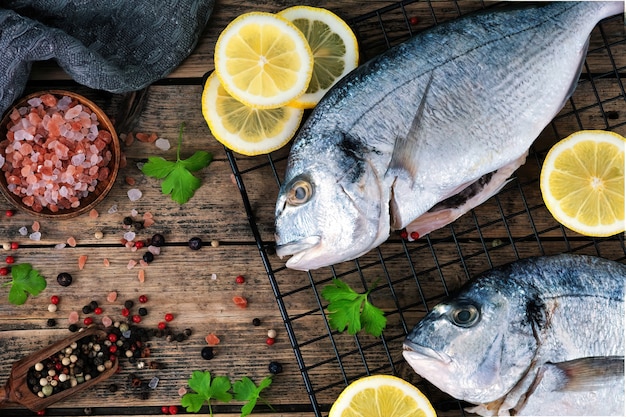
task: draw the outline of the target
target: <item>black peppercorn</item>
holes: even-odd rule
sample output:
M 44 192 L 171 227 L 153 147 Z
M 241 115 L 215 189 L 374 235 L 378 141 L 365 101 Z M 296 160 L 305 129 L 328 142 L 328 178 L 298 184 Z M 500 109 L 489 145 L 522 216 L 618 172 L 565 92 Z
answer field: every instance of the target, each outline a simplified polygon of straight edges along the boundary
M 139 221 L 137 221 L 133 223 L 133 228 L 136 230 L 142 230 L 144 227 L 144 223 Z
M 178 342 L 181 342 L 185 340 L 185 337 L 183 333 L 180 333 L 175 336 L 175 340 Z
M 198 250 L 201 249 L 203 243 L 200 237 L 191 237 L 193 238 L 189 239 L 188 245 L 190 249 L 194 250 Z
M 252 324 L 255 326 L 260 326 L 261 322 L 262 321 L 258 318 L 254 318 L 252 321 Z
M 183 332 L 184 336 L 186 337 L 190 337 L 192 333 L 192 330 L 190 328 L 186 328 Z
M 148 313 L 147 309 L 142 307 L 138 309 L 138 314 L 141 316 L 146 316 Z
M 93 300 L 92 300 L 89 305 L 89 307 L 93 310 L 95 310 L 98 306 L 98 305 L 97 301 Z
M 53 318 L 49 318 L 46 323 L 47 327 L 55 327 L 56 325 L 56 320 Z
M 123 222 L 123 224 L 129 226 L 133 224 L 133 219 L 130 217 L 124 217 Z
M 154 259 L 154 255 L 153 253 L 148 251 L 149 252 L 144 253 L 143 258 L 144 261 L 148 263 L 152 262 Z
M 63 273 L 58 274 L 57 279 L 58 284 L 65 287 L 71 285 L 72 281 L 73 280 L 71 275 L 70 274 L 66 272 L 61 272 Z
M 215 357 L 214 356 L 213 348 L 209 346 L 205 346 L 201 351 L 201 355 L 203 359 L 208 360 L 209 360 Z
M 281 364 L 279 362 L 273 361 L 269 363 L 268 369 L 271 374 L 277 374 L 281 373 L 283 369 Z
M 112 392 L 116 392 L 118 390 L 118 386 L 115 384 L 110 384 L 108 388 L 109 391 Z
M 84 307 L 83 305 L 82 312 L 85 314 L 89 314 L 94 311 L 93 310 L 90 305 L 85 305 Z
M 128 309 L 131 309 L 134 305 L 134 304 L 133 300 L 126 300 L 124 303 L 124 307 Z
M 158 247 L 163 246 L 165 242 L 164 236 L 161 234 L 154 234 L 151 239 L 151 245 Z
M 74 332 L 78 331 L 78 326 L 75 324 L 70 324 L 68 328 L 70 332 Z

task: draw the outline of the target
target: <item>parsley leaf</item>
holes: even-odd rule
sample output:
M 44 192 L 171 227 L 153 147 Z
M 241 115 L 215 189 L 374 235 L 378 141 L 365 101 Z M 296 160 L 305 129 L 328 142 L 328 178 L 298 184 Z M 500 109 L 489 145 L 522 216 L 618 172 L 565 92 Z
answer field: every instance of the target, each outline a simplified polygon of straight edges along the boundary
M 214 399 L 224 402 L 228 402 L 232 400 L 232 395 L 229 391 L 231 388 L 230 380 L 225 376 L 221 376 L 212 378 L 209 371 L 194 371 L 188 382 L 189 387 L 196 393 L 186 393 L 181 399 L 181 405 L 185 407 L 188 412 L 198 412 L 206 400 L 208 404 L 209 412 L 212 417 L 211 400 Z
M 251 414 L 258 400 L 265 402 L 260 396 L 261 391 L 270 386 L 272 382 L 271 376 L 269 376 L 260 381 L 258 388 L 256 385 L 250 378 L 244 377 L 240 380 L 235 382 L 233 385 L 234 399 L 247 402 L 241 408 L 241 417 L 245 417 Z
M 332 285 L 325 286 L 320 295 L 330 303 L 327 308 L 329 312 L 328 316 L 330 327 L 335 330 L 342 332 L 347 329 L 349 334 L 353 335 L 362 329 L 368 333 L 376 337 L 380 336 L 386 325 L 387 320 L 383 311 L 371 304 L 368 299 L 369 294 L 371 290 L 361 294 L 356 292 L 347 284 L 339 279 L 334 278 Z
M 201 185 L 201 181 L 191 173 L 201 169 L 209 165 L 212 159 L 212 155 L 204 151 L 196 151 L 190 158 L 180 160 L 180 152 L 184 123 L 180 126 L 177 153 L 177 157 L 175 162 L 167 160 L 161 157 L 152 156 L 148 158 L 148 162 L 144 164 L 141 170 L 146 175 L 158 179 L 163 179 L 161 186 L 162 193 L 166 195 L 171 194 L 172 199 L 180 204 L 184 204 L 193 196 L 195 192 Z
M 31 264 L 26 263 L 12 266 L 11 271 L 12 281 L 6 283 L 2 286 L 11 286 L 8 297 L 10 303 L 17 305 L 21 305 L 25 303 L 29 294 L 35 296 L 45 289 L 47 285 L 45 278 L 40 275 L 38 271 L 32 268 Z

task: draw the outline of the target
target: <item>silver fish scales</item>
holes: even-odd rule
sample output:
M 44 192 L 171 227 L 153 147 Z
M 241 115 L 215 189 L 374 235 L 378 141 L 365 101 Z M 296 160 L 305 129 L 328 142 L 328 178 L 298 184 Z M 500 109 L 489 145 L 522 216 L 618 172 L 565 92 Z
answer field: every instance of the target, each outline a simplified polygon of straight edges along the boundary
M 558 2 L 550 5 L 527 7 L 507 7 L 465 17 L 432 28 L 362 65 L 343 79 L 322 99 L 297 136 L 290 152 L 286 174 L 277 199 L 275 217 L 277 253 L 280 257 L 292 255 L 286 264 L 289 268 L 309 270 L 355 258 L 384 243 L 392 230 L 405 228 L 422 236 L 449 223 L 498 192 L 510 176 L 525 160 L 530 145 L 562 107 L 575 88 L 591 31 L 600 19 L 622 12 L 623 2 Z
M 478 405 L 470 411 L 485 415 L 583 415 L 624 415 L 625 408 L 624 395 L 624 294 L 626 279 L 626 264 L 595 257 L 566 254 L 557 256 L 530 258 L 488 271 L 471 281 L 454 296 L 434 307 L 411 331 L 404 342 L 404 357 L 417 373 L 453 397 Z

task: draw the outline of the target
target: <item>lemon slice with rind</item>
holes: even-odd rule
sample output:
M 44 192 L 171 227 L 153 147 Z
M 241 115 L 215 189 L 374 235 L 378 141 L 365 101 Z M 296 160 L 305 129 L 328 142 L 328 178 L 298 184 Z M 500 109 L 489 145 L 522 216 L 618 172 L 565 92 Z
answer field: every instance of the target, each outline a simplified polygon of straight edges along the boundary
M 288 106 L 274 109 L 258 109 L 247 106 L 232 97 L 222 86 L 214 71 L 207 79 L 202 96 L 202 113 L 214 137 L 221 143 L 233 151 L 244 155 L 251 156 L 269 153 L 280 148 L 289 142 L 298 128 L 303 116 L 304 110 Z
M 329 413 L 329 417 L 436 417 L 436 413 L 427 398 L 413 385 L 399 378 L 388 375 L 373 375 L 356 380 L 346 387 L 334 403 Z
M 339 17 L 327 9 L 307 6 L 294 6 L 277 13 L 281 16 L 292 22 L 305 36 L 313 53 L 314 65 L 312 77 L 306 92 L 291 103 L 292 105 L 305 108 L 313 108 L 330 88 L 340 79 L 357 67 L 359 59 L 359 53 L 357 40 L 351 28 Z
M 598 237 L 612 236 L 625 230 L 624 203 L 624 158 L 626 139 L 617 133 L 600 130 L 584 130 L 575 133 L 560 141 L 548 152 L 541 171 L 540 186 L 545 204 L 555 219 L 568 228 L 583 235 Z
M 223 86 L 234 98 L 251 107 L 264 108 L 275 108 L 283 106 L 303 94 L 307 89 L 313 69 L 313 58 L 311 50 L 303 34 L 289 21 L 277 15 L 263 12 L 251 12 L 243 14 L 236 18 L 223 30 L 216 43 L 214 59 L 215 71 Z

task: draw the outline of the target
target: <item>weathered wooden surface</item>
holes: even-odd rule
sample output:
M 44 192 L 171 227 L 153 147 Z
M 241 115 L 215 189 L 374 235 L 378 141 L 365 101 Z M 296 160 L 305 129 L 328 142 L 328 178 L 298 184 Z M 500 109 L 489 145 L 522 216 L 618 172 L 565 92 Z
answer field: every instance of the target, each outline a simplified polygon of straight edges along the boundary
M 180 404 L 178 391 L 193 370 L 206 370 L 235 379 L 246 375 L 257 381 L 267 375 L 267 363 L 276 359 L 285 367 L 264 396 L 278 410 L 275 414 L 260 406 L 258 416 L 312 416 L 309 398 L 291 343 L 295 345 L 317 402 L 326 411 L 346 383 L 368 372 L 395 373 L 423 387 L 442 416 L 462 416 L 457 404 L 416 377 L 401 358 L 401 343 L 408 329 L 446 294 L 461 285 L 473 274 L 520 257 L 574 251 L 625 260 L 623 238 L 589 240 L 561 228 L 543 206 L 538 184 L 541 159 L 552 144 L 579 128 L 610 128 L 625 135 L 626 103 L 620 78 L 598 76 L 626 65 L 624 29 L 616 19 L 601 32 L 595 30 L 584 76 L 572 100 L 536 143 L 533 152 L 510 184 L 497 196 L 451 225 L 413 243 L 403 242 L 396 233 L 384 245 L 358 260 L 307 274 L 282 268 L 284 262 L 270 252 L 268 258 L 275 285 L 270 283 L 224 148 L 212 137 L 199 109 L 203 75 L 213 69 L 213 49 L 219 32 L 237 15 L 250 10 L 278 11 L 297 2 L 289 1 L 240 2 L 232 5 L 218 0 L 212 18 L 194 53 L 167 79 L 149 87 L 145 107 L 133 130 L 167 137 L 174 147 L 164 152 L 149 143 L 122 144 L 127 162 L 109 196 L 98 206 L 99 218 L 86 215 L 64 222 L 36 219 L 19 212 L 13 217 L 0 216 L 0 235 L 3 241 L 19 241 L 20 249 L 10 252 L 18 263 L 29 262 L 47 278 L 49 288 L 20 307 L 7 303 L 8 287 L 0 288 L 0 382 L 7 379 L 12 362 L 67 334 L 67 315 L 93 300 L 100 302 L 106 314 L 120 321 L 123 301 L 146 293 L 148 314 L 140 325 L 154 328 L 168 311 L 176 316 L 170 326 L 178 332 L 190 327 L 194 334 L 182 343 L 153 338 L 150 359 L 163 365 L 161 370 L 140 369 L 121 361 L 121 372 L 110 379 L 121 388 L 112 394 L 106 382 L 50 408 L 50 415 L 83 415 L 85 407 L 100 415 L 160 415 L 160 406 Z M 435 22 L 426 1 L 395 8 L 396 2 L 373 0 L 348 2 L 314 1 L 307 4 L 329 8 L 352 23 L 362 45 L 362 57 L 368 58 Z M 373 302 L 388 312 L 389 324 L 383 340 L 365 336 L 356 337 L 329 331 L 317 294 L 333 276 L 340 276 L 356 287 L 378 283 L 372 294 Z M 153 155 L 174 158 L 179 125 L 185 123 L 182 157 L 201 149 L 211 152 L 215 160 L 198 174 L 204 184 L 183 207 L 161 194 L 159 181 L 145 177 L 137 166 Z M 288 148 L 270 155 L 251 158 L 234 155 L 252 208 L 253 219 L 263 242 L 272 243 L 274 203 Z M 119 243 L 125 232 L 121 221 L 135 209 L 139 219 L 145 212 L 153 213 L 156 224 L 137 233 L 143 239 L 162 233 L 168 243 L 150 266 L 127 269 L 129 260 L 139 260 L 145 249 L 134 252 Z M 28 90 L 35 91 L 52 85 L 85 94 L 114 118 L 124 97 L 79 87 L 51 62 L 35 64 Z M 480 2 L 432 1 L 437 22 L 483 7 Z M 156 375 L 161 381 L 145 400 L 127 385 L 131 372 L 147 380 Z M 199 355 L 209 331 L 222 338 L 214 359 L 205 362 Z M 40 220 L 42 239 L 36 242 L 17 232 L 22 226 L 31 231 L 33 220 Z M 75 281 L 70 287 L 60 287 L 54 278 L 63 270 L 73 274 Z M 220 416 L 238 416 L 237 406 L 218 404 L 213 409 Z M 200 251 L 191 251 L 186 244 L 191 236 L 200 236 L 207 244 Z M 231 300 L 237 294 L 249 298 L 248 309 L 239 309 Z M 48 312 L 49 297 L 54 294 L 61 296 L 58 312 Z M 144 196 L 133 203 L 126 197 L 129 188 L 139 188 Z M 267 329 L 275 329 L 279 334 L 273 347 L 265 344 Z M 0 409 L 0 415 L 33 415 L 20 408 Z M 77 247 L 54 248 L 71 237 L 78 241 Z M 78 256 L 89 255 L 84 270 L 78 270 Z M 118 291 L 117 302 L 105 302 L 109 291 Z M 354 19 L 388 6 L 393 7 L 365 18 Z M 57 327 L 47 328 L 47 318 L 57 318 Z M 244 285 L 235 284 L 237 274 L 247 277 Z M 145 270 L 145 282 L 139 283 L 137 272 Z M 406 17 L 418 17 L 418 23 L 411 26 Z M 261 319 L 261 327 L 250 324 L 254 317 Z M 208 245 L 211 240 L 220 241 L 218 248 Z M 292 330 L 296 338 L 290 342 L 287 330 Z M 9 206 L 0 201 L 0 214 Z M 93 236 L 97 231 L 104 232 L 101 240 Z M 607 51 L 602 35 L 611 46 Z

